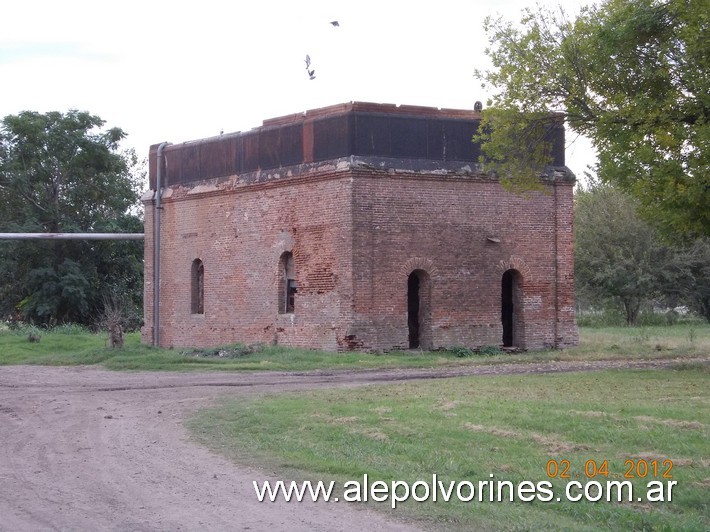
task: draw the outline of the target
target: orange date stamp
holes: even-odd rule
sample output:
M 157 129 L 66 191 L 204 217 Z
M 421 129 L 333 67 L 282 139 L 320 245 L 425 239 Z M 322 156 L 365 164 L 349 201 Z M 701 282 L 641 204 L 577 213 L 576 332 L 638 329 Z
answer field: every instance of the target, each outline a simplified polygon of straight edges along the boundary
M 581 473 L 588 478 L 609 477 L 610 473 L 608 460 L 601 461 L 592 459 L 587 460 L 577 468 L 573 466 L 570 460 L 564 459 L 559 460 L 549 459 L 546 465 L 546 473 L 549 478 L 557 478 L 562 479 L 579 478 Z M 638 479 L 655 478 L 672 479 L 673 460 L 668 459 L 662 460 L 628 459 L 624 461 L 623 478 L 628 479 L 640 478 Z

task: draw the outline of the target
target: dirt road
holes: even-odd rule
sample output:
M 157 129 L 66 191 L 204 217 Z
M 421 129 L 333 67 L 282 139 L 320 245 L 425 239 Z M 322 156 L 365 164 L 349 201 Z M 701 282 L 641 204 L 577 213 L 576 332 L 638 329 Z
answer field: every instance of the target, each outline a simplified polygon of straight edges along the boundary
M 440 369 L 290 374 L 286 373 L 231 374 L 117 373 L 91 367 L 61 368 L 23 366 L 0 367 L 0 531 L 77 530 L 408 530 L 412 527 L 355 505 L 339 503 L 258 503 L 251 481 L 278 480 L 273 472 L 252 470 L 235 465 L 191 441 L 182 423 L 186 416 L 225 394 L 246 396 L 262 392 L 338 386 L 357 386 L 389 381 L 468 375 L 592 370 L 610 367 L 660 367 L 671 362 L 641 361 L 630 364 L 621 362 L 514 365 Z

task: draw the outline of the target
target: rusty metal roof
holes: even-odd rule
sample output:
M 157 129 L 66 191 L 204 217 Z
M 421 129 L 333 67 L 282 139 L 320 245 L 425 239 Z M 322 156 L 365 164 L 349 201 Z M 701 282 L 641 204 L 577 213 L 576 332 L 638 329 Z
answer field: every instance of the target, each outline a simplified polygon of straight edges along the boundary
M 184 184 L 207 179 L 341 158 L 353 155 L 370 157 L 450 162 L 477 162 L 480 154 L 480 146 L 471 142 L 481 120 L 481 113 L 470 110 L 440 109 L 429 107 L 351 102 L 266 120 L 263 125 L 248 132 L 229 134 L 167 146 L 163 152 L 168 163 L 162 170 L 166 185 Z M 564 130 L 561 124 L 554 134 L 553 149 L 555 166 L 564 166 Z M 157 145 L 152 145 L 150 150 L 149 165 L 150 187 L 156 189 Z

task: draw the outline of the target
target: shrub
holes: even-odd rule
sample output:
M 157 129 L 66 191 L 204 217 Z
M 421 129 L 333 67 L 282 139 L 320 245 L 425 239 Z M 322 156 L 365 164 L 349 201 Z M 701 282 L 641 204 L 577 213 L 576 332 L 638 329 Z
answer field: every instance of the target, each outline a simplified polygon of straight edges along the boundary
M 453 346 L 445 350 L 455 355 L 456 357 L 461 358 L 472 356 L 475 353 L 471 349 L 461 346 Z
M 492 345 L 486 345 L 475 349 L 471 349 L 463 346 L 455 346 L 444 349 L 459 358 L 464 358 L 476 355 L 487 356 L 502 354 L 503 352 L 498 346 Z

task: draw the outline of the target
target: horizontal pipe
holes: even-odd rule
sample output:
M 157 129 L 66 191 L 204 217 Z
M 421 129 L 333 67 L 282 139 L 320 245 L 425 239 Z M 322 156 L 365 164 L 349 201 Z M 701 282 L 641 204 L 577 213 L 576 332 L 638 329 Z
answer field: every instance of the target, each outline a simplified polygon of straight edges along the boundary
M 34 240 L 39 239 L 62 240 L 144 240 L 144 233 L 0 233 L 0 240 Z

